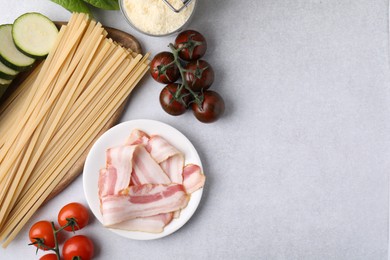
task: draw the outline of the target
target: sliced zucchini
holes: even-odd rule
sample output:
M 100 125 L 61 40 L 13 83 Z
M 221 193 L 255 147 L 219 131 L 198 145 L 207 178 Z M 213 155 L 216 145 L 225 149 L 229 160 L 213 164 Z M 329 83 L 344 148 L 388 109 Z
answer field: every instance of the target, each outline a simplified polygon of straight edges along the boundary
M 26 70 L 32 66 L 35 60 L 25 55 L 18 50 L 15 45 L 13 41 L 12 34 L 12 24 L 6 24 L 4 25 L 0 25 L 0 61 L 4 63 L 7 66 L 15 70 L 20 71 Z
M 0 79 L 0 85 L 7 85 L 11 84 L 12 80 Z
M 0 78 L 3 79 L 9 80 L 15 78 L 17 76 L 19 72 L 10 68 L 9 67 L 5 65 L 0 61 Z
M 11 84 L 12 80 L 8 80 L 0 79 L 0 101 L 2 96 L 5 93 L 9 85 Z
M 39 13 L 26 13 L 17 18 L 14 22 L 12 30 L 12 36 L 17 49 L 26 55 L 30 57 L 38 59 L 42 59 L 46 57 L 53 46 L 56 40 L 58 34 L 58 30 L 56 26 L 50 19 L 43 15 Z

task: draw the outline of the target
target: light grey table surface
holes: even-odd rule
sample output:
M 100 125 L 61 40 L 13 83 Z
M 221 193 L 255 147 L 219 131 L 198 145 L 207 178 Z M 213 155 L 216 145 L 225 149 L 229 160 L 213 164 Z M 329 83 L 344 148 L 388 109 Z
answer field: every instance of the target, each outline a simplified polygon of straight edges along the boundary
M 190 139 L 200 154 L 207 177 L 207 182 L 200 206 L 191 220 L 177 232 L 162 239 L 150 241 L 136 241 L 122 238 L 107 230 L 96 220 L 79 233 L 89 235 L 96 244 L 96 259 L 370 259 L 387 259 L 388 243 L 388 204 L 390 153 L 390 116 L 388 50 L 388 2 L 383 0 L 268 0 L 253 1 L 215 0 L 199 0 L 198 8 L 190 27 L 201 31 L 210 43 L 206 58 L 216 70 L 216 80 L 212 88 L 220 92 L 226 100 L 226 115 L 216 123 L 207 125 L 197 122 L 190 112 L 180 117 L 172 117 L 164 113 L 157 102 L 161 86 L 146 77 L 132 96 L 121 121 L 141 118 L 154 119 L 167 123 L 178 129 Z M 54 219 L 61 206 L 72 201 L 85 202 L 81 176 L 63 192 L 38 211 L 16 239 L 6 250 L 0 248 L 0 259 L 37 259 L 34 248 L 27 246 L 28 228 L 36 221 L 42 219 Z M 48 0 L 0 0 L 0 23 L 12 23 L 17 16 L 28 11 L 42 12 L 54 20 L 67 20 L 71 14 Z M 96 17 L 104 24 L 133 34 L 140 40 L 145 50 L 154 54 L 167 49 L 168 43 L 174 40 L 174 36 L 157 38 L 141 35 L 128 26 L 119 11 L 95 11 Z

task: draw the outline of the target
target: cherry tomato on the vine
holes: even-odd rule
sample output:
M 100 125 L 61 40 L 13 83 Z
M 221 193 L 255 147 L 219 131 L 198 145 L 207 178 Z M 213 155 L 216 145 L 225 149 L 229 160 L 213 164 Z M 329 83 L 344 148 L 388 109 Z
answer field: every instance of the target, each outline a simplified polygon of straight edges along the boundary
M 55 246 L 55 242 L 54 235 L 51 222 L 47 221 L 41 221 L 37 222 L 30 228 L 29 233 L 29 238 L 32 244 L 33 243 L 38 248 L 43 250 L 47 250 L 48 249 L 44 247 L 54 248 Z M 44 246 L 39 246 L 38 241 L 41 241 Z M 57 240 L 58 238 L 58 233 L 57 235 Z
M 199 59 L 205 55 L 207 48 L 207 43 L 205 37 L 200 33 L 194 30 L 185 30 L 178 35 L 175 40 L 175 44 L 176 48 L 182 48 L 179 53 L 179 57 L 184 60 L 187 61 L 193 61 Z
M 173 61 L 174 61 L 174 57 L 172 53 L 168 52 L 159 52 L 153 59 L 150 64 L 150 72 L 153 78 L 158 82 L 166 84 L 174 82 L 180 77 L 180 72 L 177 66 Z
M 56 254 L 54 254 L 50 253 L 52 254 L 47 254 L 43 256 L 40 258 L 38 259 L 43 260 L 56 260 L 58 259 Z
M 214 71 L 211 65 L 207 62 L 203 60 L 196 60 L 198 61 L 193 61 L 188 63 L 185 68 L 186 72 L 185 73 L 186 82 L 187 81 L 189 86 L 193 91 L 198 92 L 203 91 L 201 90 L 206 90 L 211 86 L 214 81 Z
M 74 230 L 78 230 L 81 229 L 87 225 L 89 220 L 89 213 L 88 211 L 82 204 L 74 202 L 75 203 L 70 203 L 64 206 L 59 212 L 58 217 L 58 221 L 59 225 L 63 226 L 67 224 L 69 219 L 73 218 L 76 222 L 78 224 L 74 226 Z M 64 228 L 67 231 L 73 231 L 72 226 L 66 226 L 68 227 Z
M 204 123 L 210 123 L 215 121 L 219 119 L 222 114 L 223 114 L 225 109 L 225 105 L 224 101 L 220 95 L 216 92 L 208 90 L 203 93 L 204 97 L 204 98 L 202 103 L 200 107 L 196 102 L 192 103 L 191 107 L 196 118 L 200 121 Z
M 64 260 L 72 260 L 74 256 L 75 257 L 79 257 L 83 260 L 89 260 L 93 257 L 94 253 L 94 246 L 92 241 L 87 237 L 83 235 L 77 235 L 70 238 L 65 242 L 63 246 L 62 253 Z
M 185 112 L 190 101 L 190 93 L 183 86 L 182 88 L 179 96 L 176 100 L 175 96 L 176 92 L 177 92 L 181 85 L 177 83 L 171 83 L 164 87 L 160 93 L 160 102 L 161 106 L 168 114 L 177 116 L 182 114 Z

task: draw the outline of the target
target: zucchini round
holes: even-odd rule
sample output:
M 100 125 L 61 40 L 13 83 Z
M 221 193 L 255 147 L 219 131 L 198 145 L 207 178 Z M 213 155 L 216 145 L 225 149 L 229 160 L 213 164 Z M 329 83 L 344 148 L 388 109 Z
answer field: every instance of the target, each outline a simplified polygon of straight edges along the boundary
M 56 26 L 50 19 L 43 15 L 39 13 L 25 13 L 17 18 L 14 22 L 12 30 L 12 34 L 13 40 L 18 50 L 19 50 L 26 55 L 32 58 L 38 59 L 42 59 L 46 57 L 54 45 L 58 34 L 58 30 Z
M 0 79 L 0 85 L 7 85 L 11 84 L 12 80 L 10 80 Z
M 10 68 L 2 63 L 1 61 L 0 63 L 0 78 L 3 79 L 8 80 L 13 79 L 17 76 L 19 72 Z
M 0 101 L 3 94 L 4 94 L 10 84 L 11 84 L 12 80 L 8 80 L 0 79 Z
M 34 59 L 25 55 L 18 50 L 15 45 L 13 41 L 12 34 L 12 24 L 6 24 L 4 25 L 0 25 L 0 61 L 5 65 L 15 70 L 20 71 L 27 70 L 25 69 L 31 68 L 35 61 Z

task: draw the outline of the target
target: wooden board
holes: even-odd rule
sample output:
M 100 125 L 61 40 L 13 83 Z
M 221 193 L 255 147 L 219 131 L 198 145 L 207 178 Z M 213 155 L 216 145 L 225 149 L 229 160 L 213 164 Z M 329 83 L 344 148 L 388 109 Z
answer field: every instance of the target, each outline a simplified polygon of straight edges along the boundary
M 96 140 L 89 146 L 82 155 L 68 172 L 66 175 L 52 192 L 46 200 L 46 202 L 58 194 L 63 190 L 77 177 L 82 173 L 83 168 L 86 157 L 93 144 Z M 108 37 L 112 39 L 120 44 L 124 47 L 130 49 L 135 52 L 142 54 L 142 50 L 141 45 L 137 39 L 133 36 L 127 33 L 114 28 L 108 27 L 104 27 L 108 33 Z M 121 116 L 127 101 L 125 101 L 119 108 L 113 116 L 109 121 L 103 128 L 98 136 L 102 135 L 102 134 L 117 123 Z M 15 79 L 10 87 L 10 92 L 15 88 L 28 76 L 29 72 L 24 72 L 26 73 L 22 73 Z M 55 22 L 58 27 L 66 23 L 64 22 Z

